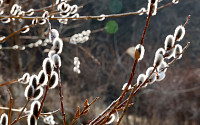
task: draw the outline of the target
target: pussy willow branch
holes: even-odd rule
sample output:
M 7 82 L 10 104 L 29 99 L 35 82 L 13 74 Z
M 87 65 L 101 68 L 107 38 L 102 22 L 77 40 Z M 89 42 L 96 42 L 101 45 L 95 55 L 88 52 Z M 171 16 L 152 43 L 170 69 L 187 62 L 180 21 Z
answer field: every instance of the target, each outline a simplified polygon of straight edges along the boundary
M 73 19 L 80 20 L 85 19 L 83 20 L 94 19 L 98 19 L 102 17 L 100 16 L 81 16 L 77 18 L 70 17 L 66 17 L 64 18 L 60 17 L 48 18 L 51 20 L 66 19 L 72 20 Z M 137 15 L 142 13 L 146 13 L 148 11 L 143 11 L 145 12 L 130 12 L 126 13 L 118 14 L 105 15 L 105 18 L 117 17 L 121 17 L 133 15 Z M 11 18 L 20 19 L 31 20 L 35 18 L 36 17 L 27 17 L 23 16 L 25 17 L 13 17 Z M 170 2 L 158 8 L 157 10 L 159 10 L 169 6 L 173 4 L 174 3 Z M 9 18 L 9 16 L 0 16 L 0 18 Z M 38 17 L 38 19 L 42 18 L 43 17 Z M 49 6 L 48 8 L 50 8 Z
M 167 64 L 169 65 L 173 64 L 178 58 L 181 54 L 182 55 L 189 46 L 190 44 L 190 42 L 187 42 L 186 46 L 185 46 L 180 54 L 170 62 Z
M 40 116 L 45 115 L 51 115 L 56 113 L 61 110 L 59 109 L 56 110 L 51 112 L 44 113 L 40 113 Z M 11 108 L 11 111 L 16 112 L 21 112 L 22 109 L 17 109 Z M 9 110 L 9 107 L 0 107 L 0 110 Z M 25 114 L 28 114 L 30 112 L 28 111 L 24 111 Z
M 107 110 L 105 110 L 92 121 L 88 123 L 90 124 L 88 125 L 92 125 L 96 122 L 110 110 L 111 110 L 111 109 L 117 102 L 119 98 L 118 99 L 113 101 L 106 109 Z
M 135 73 L 135 71 L 138 61 L 137 57 L 134 62 L 132 72 L 127 85 L 125 88 L 118 101 L 112 110 L 109 114 L 107 117 L 106 115 L 106 117 L 103 121 L 102 123 L 106 123 L 111 114 L 115 111 L 117 107 L 122 101 L 125 95 L 128 91 L 128 87 L 130 86 Z M 150 11 L 148 17 L 147 17 L 145 26 L 141 39 L 140 44 L 143 45 L 144 43 L 144 38 L 148 27 L 151 16 L 153 4 L 151 4 L 150 9 Z M 98 122 L 97 124 L 99 124 Z
M 63 119 L 63 124 L 66 125 L 66 121 L 64 108 L 63 101 L 62 88 L 61 84 L 60 71 L 59 66 L 55 67 L 57 68 L 58 80 L 59 90 L 59 94 L 60 98 L 61 108 Z
M 79 18 L 65 17 L 67 18 L 57 17 L 51 18 L 50 16 L 49 20 L 67 19 L 70 19 L 68 20 L 73 19 L 79 20 L 84 19 L 86 20 L 91 19 L 98 19 L 101 17 L 99 16 L 80 16 Z M 146 13 L 146 11 L 144 12 L 131 12 L 127 13 L 119 14 L 105 15 L 105 18 L 116 17 L 120 17 L 132 15 L 137 15 L 141 13 Z M 11 16 L 13 17 L 7 16 L 0 16 L 0 20 L 2 18 L 13 18 L 17 19 L 32 20 L 36 18 L 34 17 L 19 17 Z M 0 43 L 4 43 L 3 42 L 16 34 L 21 32 L 21 31 L 25 29 L 26 28 L 23 28 L 19 30 L 15 32 L 14 32 L 8 36 L 4 38 L 4 39 L 0 41 Z M 159 10 L 173 4 L 171 1 L 170 3 L 169 3 L 158 8 L 157 10 Z M 35 25 L 31 24 L 33 25 L 29 25 L 29 28 L 33 27 Z M 37 17 L 39 20 L 44 18 L 41 17 Z
M 45 99 L 46 99 L 47 93 L 49 89 L 48 83 L 50 79 L 50 75 L 48 75 L 48 79 L 45 92 L 44 96 L 41 102 L 41 105 L 39 109 L 38 113 L 36 117 L 36 119 L 38 119 L 43 107 Z
M 117 125 L 119 125 L 127 109 L 129 104 L 131 101 L 131 100 L 133 97 L 141 88 L 143 86 L 147 83 L 150 77 L 156 69 L 158 67 L 156 66 L 155 66 L 151 73 L 149 75 L 144 82 L 145 83 L 140 84 L 135 91 L 134 89 L 132 90 L 127 102 L 124 110 L 117 123 Z
M 50 13 L 50 16 L 53 11 L 54 4 L 54 0 L 52 0 L 52 5 L 49 15 Z
M 2 84 L 0 84 L 0 87 L 5 86 L 19 82 L 18 81 L 18 79 L 16 79 Z
M 24 111 L 26 107 L 31 99 L 29 97 L 27 101 L 26 102 L 26 103 L 23 108 L 20 112 L 18 116 L 11 124 L 12 125 L 18 122 L 20 118 L 20 117 Z
M 148 16 L 146 20 L 146 22 L 145 29 L 144 29 L 140 43 L 142 46 L 144 43 L 144 39 L 146 32 L 148 28 L 149 22 L 152 15 L 153 5 L 153 3 L 151 3 L 150 7 L 150 11 Z M 131 100 L 133 96 L 134 96 L 133 91 L 132 91 L 127 102 L 124 110 L 118 122 L 117 121 L 117 125 L 119 125 L 124 115 Z M 129 86 L 131 85 L 129 84 L 128 84 L 125 89 L 126 89 L 127 92 Z M 140 87 L 139 89 L 136 89 L 136 92 L 139 91 Z
M 8 125 L 10 125 L 11 119 L 11 115 L 12 111 L 11 108 L 12 110 L 13 98 L 10 91 L 9 90 L 8 88 L 8 92 L 10 96 L 9 106 L 8 119 Z
M 18 33 L 19 33 L 24 30 L 28 28 L 22 28 L 21 29 L 12 33 L 8 36 L 1 40 L 0 43 L 2 43 L 6 40 Z M 28 29 L 29 28 L 33 27 L 35 25 L 33 24 L 29 25 Z
M 70 124 L 71 125 L 72 125 L 77 121 L 80 116 L 84 115 L 87 110 L 89 110 L 89 107 L 98 100 L 99 97 L 96 97 L 91 103 L 86 106 L 84 106 L 84 108 L 81 112 L 78 117 L 75 116 Z

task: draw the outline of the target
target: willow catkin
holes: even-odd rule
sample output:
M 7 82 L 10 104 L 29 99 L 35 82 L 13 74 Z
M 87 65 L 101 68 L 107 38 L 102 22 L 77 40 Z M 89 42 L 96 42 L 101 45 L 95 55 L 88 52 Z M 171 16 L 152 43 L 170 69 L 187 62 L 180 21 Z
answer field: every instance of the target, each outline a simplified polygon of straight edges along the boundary
M 7 114 L 3 113 L 1 116 L 0 123 L 0 125 L 8 125 L 8 118 Z
M 163 55 L 162 55 L 158 53 L 157 55 L 156 53 L 154 60 L 154 65 L 153 63 L 154 67 L 157 66 L 158 66 L 162 63 L 163 59 Z
M 181 41 L 184 37 L 185 33 L 185 27 L 181 25 L 180 25 L 175 29 L 174 36 L 177 41 Z
M 53 48 L 59 55 L 62 51 L 63 47 L 63 43 L 62 39 L 58 38 L 55 38 L 53 41 Z
M 39 83 L 42 87 L 43 86 L 47 84 L 48 78 L 47 74 L 44 74 L 46 73 L 42 70 L 41 70 L 38 75 Z
M 51 73 L 53 69 L 53 64 L 51 59 L 49 58 L 45 58 L 43 62 L 43 66 L 42 64 L 43 68 L 43 70 L 47 75 L 51 75 Z
M 53 71 L 50 78 L 48 85 L 50 89 L 52 89 L 56 87 L 58 83 L 58 74 L 54 71 Z

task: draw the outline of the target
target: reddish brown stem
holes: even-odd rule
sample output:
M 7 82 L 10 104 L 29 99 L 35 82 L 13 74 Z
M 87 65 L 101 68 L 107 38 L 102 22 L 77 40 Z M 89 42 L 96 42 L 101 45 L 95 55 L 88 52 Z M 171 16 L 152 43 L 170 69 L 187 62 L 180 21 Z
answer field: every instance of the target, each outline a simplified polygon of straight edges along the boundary
M 79 117 L 85 114 L 85 113 L 92 104 L 96 102 L 99 97 L 96 97 L 89 105 L 85 106 L 83 110 L 81 112 L 77 118 L 76 115 L 70 124 L 71 125 L 72 125 L 76 122 Z
M 66 125 L 66 121 L 64 107 L 63 102 L 62 89 L 61 82 L 60 73 L 59 66 L 57 66 L 58 79 L 59 91 L 60 98 L 61 108 L 63 119 L 63 124 Z
M 49 89 L 48 83 L 50 78 L 50 75 L 48 75 L 48 79 L 45 92 L 44 96 L 41 102 L 41 105 L 36 118 L 38 119 L 43 107 L 45 99 L 46 99 L 47 93 Z
M 16 79 L 2 84 L 0 84 L 0 87 L 5 86 L 19 82 L 18 81 L 18 79 Z
M 8 88 L 8 92 L 10 96 L 9 108 L 8 117 L 8 125 L 10 125 L 11 119 L 11 115 L 12 112 L 11 108 L 12 110 L 13 98 Z
M 18 116 L 11 124 L 12 125 L 18 122 L 20 118 L 20 117 L 24 111 L 30 100 L 29 98 L 21 111 Z

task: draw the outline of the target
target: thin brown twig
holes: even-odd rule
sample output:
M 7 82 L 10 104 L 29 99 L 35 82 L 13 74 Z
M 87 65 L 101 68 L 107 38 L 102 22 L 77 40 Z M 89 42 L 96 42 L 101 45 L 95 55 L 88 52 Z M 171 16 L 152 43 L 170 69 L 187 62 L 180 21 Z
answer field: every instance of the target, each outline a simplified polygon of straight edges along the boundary
M 58 64 L 57 66 L 58 80 L 59 90 L 59 94 L 60 98 L 61 108 L 63 119 L 63 124 L 66 125 L 66 121 L 64 108 L 63 101 L 62 88 L 61 84 L 60 71 Z
M 16 34 L 19 33 L 24 30 L 28 28 L 22 28 L 21 29 L 12 33 L 0 41 L 0 43 L 2 43 L 6 40 L 10 38 Z M 33 27 L 35 25 L 33 24 L 29 25 L 28 29 L 29 28 Z
M 188 15 L 187 19 L 184 25 L 185 28 L 188 23 L 191 17 L 191 15 Z
M 2 84 L 0 84 L 0 87 L 5 86 L 19 82 L 18 81 L 18 79 L 16 79 Z
M 50 86 L 46 85 L 46 88 L 44 96 L 41 102 L 41 105 L 38 112 L 36 119 L 38 119 L 43 107 L 45 99 L 46 99 L 47 93 L 49 89 L 49 87 Z M 48 76 L 48 81 L 49 81 L 50 76 Z M 47 83 L 48 83 L 48 82 L 47 82 Z
M 90 106 L 97 101 L 99 97 L 96 97 L 91 103 L 86 106 L 84 106 L 84 108 L 78 116 L 79 117 L 75 116 L 70 124 L 71 125 L 72 125 L 77 121 L 80 116 L 85 115 L 88 111 Z
M 54 0 L 52 0 L 52 8 L 51 6 L 49 14 L 50 16 L 53 11 L 54 5 Z
M 8 119 L 8 125 L 10 125 L 11 119 L 12 110 L 10 109 L 12 109 L 13 99 L 13 98 L 9 89 L 8 88 L 8 92 L 10 96 L 9 106 Z
M 24 111 L 26 107 L 31 99 L 29 97 L 27 101 L 26 102 L 26 103 L 23 108 L 20 112 L 18 116 L 11 124 L 12 125 L 18 122 L 20 118 L 20 117 Z

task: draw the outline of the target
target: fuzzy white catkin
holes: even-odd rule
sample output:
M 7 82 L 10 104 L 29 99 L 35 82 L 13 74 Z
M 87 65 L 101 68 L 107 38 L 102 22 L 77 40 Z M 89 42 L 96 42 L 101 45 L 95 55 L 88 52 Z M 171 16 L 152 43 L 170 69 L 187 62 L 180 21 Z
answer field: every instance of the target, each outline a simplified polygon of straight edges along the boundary
M 34 13 L 34 8 L 33 10 L 32 8 L 28 10 L 25 14 L 28 16 L 32 16 Z
M 39 24 L 42 25 L 44 25 L 46 23 L 46 19 L 41 19 L 40 21 L 39 19 Z
M 51 75 L 51 77 L 48 84 L 50 88 L 51 89 L 55 88 L 58 84 L 58 75 L 54 70 Z
M 156 52 L 156 54 L 159 54 L 164 55 L 165 54 L 165 50 L 163 48 L 159 48 Z
M 28 85 L 25 90 L 24 95 L 28 101 L 28 98 L 32 98 L 32 97 L 34 93 L 34 87 L 32 85 Z
M 37 125 L 37 121 L 36 116 L 35 116 L 32 114 L 30 114 L 27 119 L 27 121 L 28 125 Z
M 38 75 L 39 83 L 42 87 L 43 86 L 47 84 L 48 78 L 47 74 L 42 70 L 41 70 Z
M 128 84 L 129 83 L 125 83 L 122 88 L 122 90 L 126 90 L 125 89 Z M 134 87 L 131 87 L 131 85 L 129 85 L 128 90 L 130 90 Z
M 181 41 L 183 38 L 185 34 L 185 27 L 181 25 L 180 25 L 175 29 L 174 36 L 177 41 Z
M 139 15 L 143 15 L 146 10 L 144 7 L 137 11 L 139 13 Z
M 173 56 L 174 56 L 175 59 L 178 55 L 178 58 L 176 59 L 181 59 L 182 57 L 182 53 L 181 55 L 183 48 L 182 50 L 182 46 L 180 44 L 176 44 L 175 47 L 175 51 Z
M 101 14 L 100 16 L 101 17 L 96 20 L 101 21 L 105 20 L 105 14 Z
M 152 73 L 152 72 L 154 68 L 155 67 L 149 67 L 146 72 L 146 77 L 150 76 L 149 79 L 149 84 L 151 84 L 155 82 L 156 78 L 156 76 L 157 76 L 155 72 Z M 150 77 L 151 72 L 152 74 Z
M 17 12 L 20 8 L 18 4 L 14 4 L 11 9 L 10 12 L 11 15 L 16 15 Z
M 30 74 L 29 73 L 25 73 L 22 77 L 21 80 L 23 81 L 21 83 L 25 84 L 29 83 L 30 78 Z
M 27 33 L 30 29 L 28 25 L 26 25 L 22 28 L 26 28 L 20 32 L 22 33 Z
M 159 72 L 158 74 L 157 72 L 157 77 L 156 81 L 162 81 L 165 77 L 166 76 L 165 72 Z
M 51 29 L 51 31 L 49 33 L 49 39 L 51 43 L 55 38 L 59 38 L 59 32 L 55 29 Z
M 145 51 L 144 46 L 140 44 L 138 44 L 135 48 L 137 49 L 140 55 L 139 60 L 138 58 L 139 61 L 143 59 Z
M 79 74 L 82 72 L 80 70 L 79 67 L 75 67 L 74 66 L 73 71 Z
M 54 118 L 51 114 L 50 116 L 46 116 L 43 120 L 44 123 L 46 124 L 53 125 L 57 123 L 54 121 Z
M 71 13 L 71 14 L 75 14 L 77 12 L 78 8 L 78 6 L 76 5 L 72 5 L 70 9 Z
M 51 59 L 49 58 L 45 58 L 43 62 L 42 68 L 43 66 L 43 70 L 46 74 L 50 75 L 53 69 L 53 63 Z
M 39 101 L 33 101 L 31 104 L 30 113 L 36 115 L 34 110 L 38 110 L 38 112 L 41 104 Z M 37 108 L 37 109 L 34 108 L 38 107 Z
M 148 77 L 151 73 L 153 71 L 154 67 L 149 67 L 146 71 L 146 76 Z
M 48 11 L 45 11 L 42 16 L 43 17 L 41 18 L 48 19 L 49 13 Z
M 33 100 L 37 100 L 40 99 L 43 94 L 43 89 L 40 85 L 39 88 L 38 86 L 34 92 L 33 96 Z
M 174 4 L 178 4 L 180 0 L 172 0 L 173 5 Z
M 62 52 L 63 47 L 63 43 L 62 39 L 58 38 L 55 38 L 53 41 L 53 47 L 55 51 L 59 54 Z
M 146 75 L 144 74 L 140 74 L 137 79 L 137 86 L 144 83 L 146 78 Z
M 164 61 L 161 63 L 162 64 L 157 67 L 158 72 L 166 72 L 167 70 L 168 64 Z
M 56 66 L 61 67 L 61 59 L 59 55 L 58 54 L 54 54 L 52 57 L 53 62 L 55 67 L 57 68 L 58 67 Z
M 52 59 L 52 56 L 56 53 L 55 50 L 51 50 L 50 52 L 49 50 L 48 57 Z
M 0 0 L 0 8 L 3 4 L 3 0 Z
M 3 113 L 1 116 L 0 123 L 0 125 L 8 125 L 8 118 L 7 114 Z
M 115 115 L 113 114 L 111 114 L 110 119 L 109 121 L 104 124 L 109 124 L 113 123 L 115 119 Z
M 157 66 L 158 66 L 162 63 L 163 59 L 163 55 L 159 54 L 156 54 L 154 60 L 154 64 L 152 65 Z
M 156 15 L 157 12 L 158 0 L 154 0 L 156 1 L 154 2 L 152 8 L 153 6 L 152 11 L 152 16 Z M 153 0 L 148 0 L 147 12 L 148 16 L 150 12 L 151 2 Z
M 3 23 L 8 23 L 12 20 L 9 18 L 5 18 L 0 21 Z
M 171 49 L 166 51 L 165 54 L 165 58 L 167 59 L 171 59 L 173 57 L 175 50 L 174 48 Z
M 39 83 L 37 75 L 32 75 L 30 78 L 29 85 L 32 85 L 35 89 L 37 87 Z
M 165 50 L 169 50 L 169 49 L 173 48 L 175 41 L 175 39 L 173 35 L 168 35 L 165 40 L 164 44 Z

